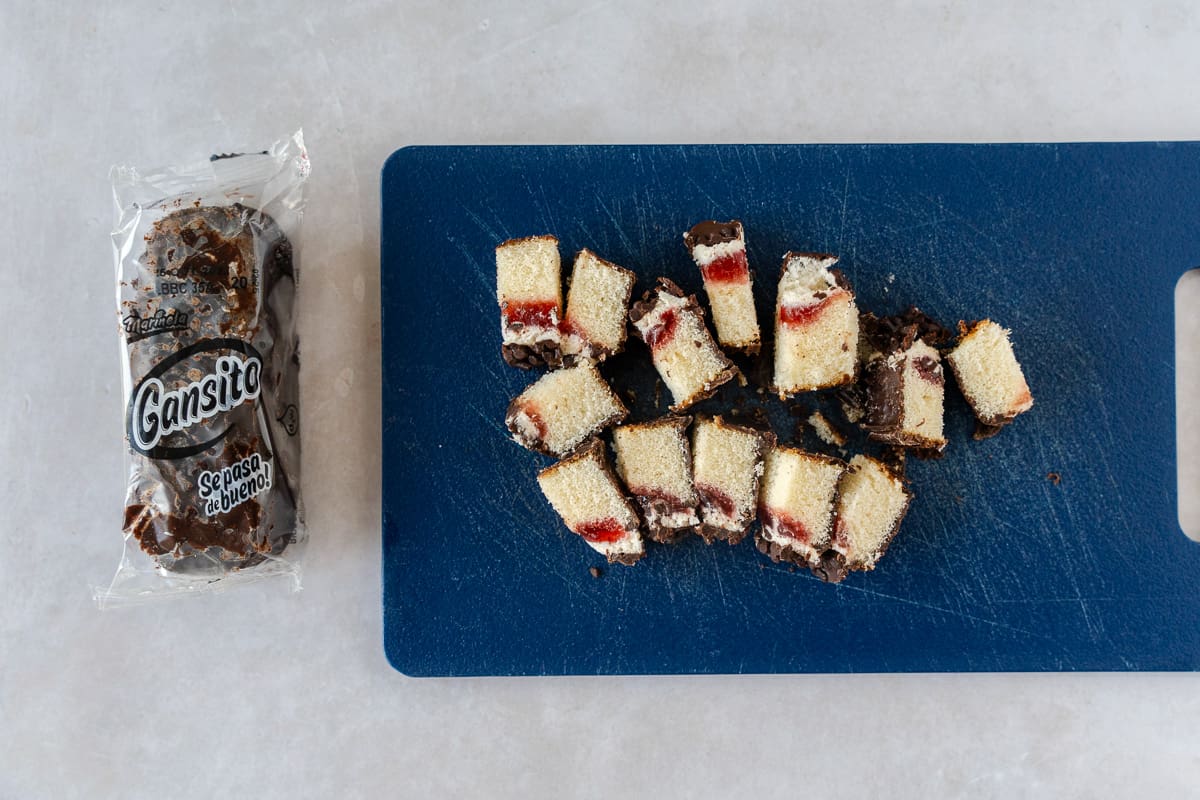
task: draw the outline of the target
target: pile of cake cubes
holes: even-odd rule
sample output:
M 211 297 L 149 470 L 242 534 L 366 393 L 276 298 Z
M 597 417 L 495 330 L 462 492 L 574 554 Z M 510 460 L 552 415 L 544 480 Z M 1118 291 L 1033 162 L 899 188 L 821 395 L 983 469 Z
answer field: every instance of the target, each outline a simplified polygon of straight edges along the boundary
M 508 405 L 505 423 L 517 443 L 560 460 L 537 475 L 539 486 L 568 529 L 611 562 L 632 565 L 645 555 L 645 540 L 669 546 L 695 533 L 706 542 L 740 543 L 757 520 L 756 547 L 772 560 L 806 567 L 825 581 L 840 582 L 850 571 L 873 570 L 898 532 L 915 495 L 904 475 L 906 453 L 937 458 L 948 444 L 944 432 L 945 360 L 976 417 L 976 438 L 990 437 L 1034 404 L 1007 330 L 991 320 L 959 324 L 955 334 L 916 308 L 897 316 L 878 317 L 859 308 L 853 288 L 829 253 L 789 252 L 783 255 L 768 351 L 755 307 L 743 225 L 737 221 L 701 221 L 682 236 L 702 278 L 708 308 L 665 277 L 634 302 L 635 273 L 584 249 L 575 256 L 564 313 L 559 240 L 549 235 L 510 240 L 495 248 L 503 359 L 515 368 L 547 370 Z M 749 383 L 734 359 L 763 358 L 766 352 L 773 368 L 767 390 L 789 404 L 807 393 L 833 390 L 846 422 L 883 447 L 875 457 L 860 453 L 844 459 L 779 443 L 765 414 L 689 414 L 689 409 L 730 382 Z M 622 425 L 630 412 L 597 366 L 624 349 L 630 330 L 643 344 L 672 402 L 667 414 L 648 421 Z M 805 408 L 805 424 L 828 445 L 844 448 L 848 440 L 840 422 Z

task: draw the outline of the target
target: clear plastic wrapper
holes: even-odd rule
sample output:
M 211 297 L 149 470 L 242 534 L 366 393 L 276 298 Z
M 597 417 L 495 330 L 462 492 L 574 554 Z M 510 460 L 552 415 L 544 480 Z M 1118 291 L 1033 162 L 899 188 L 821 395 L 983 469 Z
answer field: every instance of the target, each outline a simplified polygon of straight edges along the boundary
M 127 488 L 123 516 L 124 551 L 112 585 L 94 592 L 101 608 L 190 593 L 219 590 L 266 577 L 285 576 L 298 589 L 306 534 L 300 493 L 299 354 L 295 322 L 296 293 L 300 266 L 299 235 L 309 163 L 300 131 L 260 152 L 219 155 L 195 164 L 147 170 L 117 165 L 111 174 L 117 214 L 113 237 L 124 397 Z

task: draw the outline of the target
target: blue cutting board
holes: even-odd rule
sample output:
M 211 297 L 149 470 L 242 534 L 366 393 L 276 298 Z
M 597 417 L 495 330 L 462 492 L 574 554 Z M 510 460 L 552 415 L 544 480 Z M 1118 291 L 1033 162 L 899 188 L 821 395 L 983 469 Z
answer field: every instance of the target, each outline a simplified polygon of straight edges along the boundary
M 1200 262 L 1200 143 L 1019 145 L 409 147 L 392 154 L 382 172 L 383 611 L 386 654 L 396 669 L 413 676 L 492 675 L 1060 670 L 1193 670 L 1200 667 L 1200 547 L 1177 526 L 1173 292 L 1180 275 Z M 680 236 L 693 222 L 709 218 L 743 220 L 764 329 L 768 330 L 781 254 L 790 249 L 837 252 L 864 309 L 893 314 L 914 303 L 945 322 L 990 317 L 1010 327 L 1037 404 L 993 440 L 971 441 L 971 417 L 956 389 L 948 388 L 947 428 L 952 442 L 941 462 L 909 461 L 916 501 L 880 568 L 833 586 L 766 560 L 748 539 L 739 545 L 654 547 L 635 568 L 610 567 L 563 527 L 539 492 L 534 475 L 551 462 L 510 442 L 502 423 L 506 405 L 536 375 L 507 367 L 500 358 L 493 247 L 507 238 L 551 232 L 560 238 L 565 273 L 576 250 L 586 247 L 639 273 L 638 294 L 662 273 L 694 292 L 702 287 Z M 642 387 L 634 417 L 655 414 L 647 352 L 637 342 L 603 369 L 621 388 Z M 782 440 L 791 438 L 785 409 L 769 408 Z M 731 404 L 735 390 L 708 402 Z

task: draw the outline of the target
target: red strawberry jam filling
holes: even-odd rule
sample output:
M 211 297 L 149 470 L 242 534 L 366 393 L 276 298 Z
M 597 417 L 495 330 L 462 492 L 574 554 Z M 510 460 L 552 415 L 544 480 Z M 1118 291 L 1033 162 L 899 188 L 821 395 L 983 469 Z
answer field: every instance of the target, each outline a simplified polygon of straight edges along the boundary
M 717 509 L 728 518 L 734 519 L 736 515 L 736 509 L 734 501 L 729 495 L 714 487 L 707 485 L 697 484 L 696 489 L 703 502 Z
M 779 312 L 779 319 L 782 324 L 792 326 L 803 326 L 813 324 L 835 300 L 841 296 L 844 292 L 836 292 L 815 303 L 803 306 L 781 306 Z
M 812 534 L 803 523 L 781 512 L 774 511 L 766 507 L 761 507 L 759 513 L 762 518 L 764 527 L 770 527 L 786 536 L 807 544 L 811 543 Z
M 647 330 L 644 337 L 647 344 L 653 352 L 667 346 L 674 337 L 678 324 L 678 316 L 675 310 L 668 308 L 660 315 L 656 324 Z
M 517 324 L 526 326 L 545 327 L 552 327 L 556 324 L 559 308 L 557 301 L 522 301 L 518 302 L 506 302 L 501 310 L 506 323 L 512 325 Z
M 744 249 L 717 259 L 706 266 L 701 267 L 702 276 L 707 283 L 729 283 L 734 284 L 747 282 L 749 277 L 748 264 Z
M 607 518 L 602 520 L 583 523 L 574 527 L 573 531 L 589 542 L 606 543 L 618 541 L 626 535 L 626 529 L 614 518 Z

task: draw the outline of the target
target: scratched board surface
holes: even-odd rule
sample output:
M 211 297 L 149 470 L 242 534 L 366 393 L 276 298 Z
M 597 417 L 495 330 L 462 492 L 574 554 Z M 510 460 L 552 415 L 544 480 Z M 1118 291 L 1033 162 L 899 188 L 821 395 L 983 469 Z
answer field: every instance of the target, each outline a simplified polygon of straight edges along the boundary
M 1173 291 L 1178 278 L 1200 261 L 1200 143 L 1070 145 L 414 147 L 395 152 L 382 174 L 383 454 L 383 592 L 385 649 L 392 665 L 410 675 L 1062 670 L 1193 670 L 1200 667 L 1200 547 L 1181 534 L 1176 514 Z M 560 523 L 537 489 L 535 472 L 552 462 L 510 442 L 502 425 L 506 404 L 536 375 L 507 367 L 500 359 L 493 248 L 503 239 L 545 233 L 558 235 L 566 274 L 575 252 L 584 246 L 639 273 L 638 293 L 666 274 L 692 292 L 702 287 L 680 237 L 692 223 L 710 218 L 744 221 L 760 316 L 768 331 L 780 258 L 787 249 L 833 251 L 858 293 L 860 308 L 894 314 L 914 303 L 946 323 L 989 317 L 1010 328 L 1037 404 L 993 440 L 971 441 L 971 417 L 955 387 L 947 386 L 948 453 L 941 461 L 908 463 L 916 499 L 903 528 L 878 568 L 832 585 L 766 560 L 748 539 L 736 546 L 706 546 L 697 538 L 675 547 L 654 547 L 636 567 L 608 566 Z M 659 414 L 670 398 L 655 399 L 647 352 L 637 341 L 602 369 L 621 391 L 633 390 L 632 419 Z M 782 441 L 794 439 L 787 408 L 752 391 L 762 375 L 751 362 L 749 397 L 767 410 Z M 730 406 L 741 390 L 733 386 L 704 407 Z

